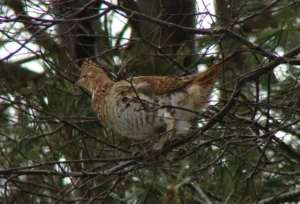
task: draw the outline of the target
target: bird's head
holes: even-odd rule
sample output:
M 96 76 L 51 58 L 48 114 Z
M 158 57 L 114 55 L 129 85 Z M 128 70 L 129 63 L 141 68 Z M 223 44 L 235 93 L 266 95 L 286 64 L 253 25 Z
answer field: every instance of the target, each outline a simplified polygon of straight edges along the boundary
M 106 74 L 100 67 L 100 66 L 93 62 L 93 61 L 89 59 L 85 61 L 84 61 L 81 67 L 81 72 L 80 77 L 76 84 L 74 85 L 79 86 L 85 88 L 92 92 L 93 88 L 94 90 L 95 85 L 102 83 L 106 80 L 110 80 L 109 79 Z

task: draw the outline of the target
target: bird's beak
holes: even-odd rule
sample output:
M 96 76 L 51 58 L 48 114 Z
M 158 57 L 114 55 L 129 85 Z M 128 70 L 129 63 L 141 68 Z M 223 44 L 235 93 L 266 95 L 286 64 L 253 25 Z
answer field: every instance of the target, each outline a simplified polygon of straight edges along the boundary
M 81 79 L 79 79 L 74 85 L 77 87 L 80 85 Z

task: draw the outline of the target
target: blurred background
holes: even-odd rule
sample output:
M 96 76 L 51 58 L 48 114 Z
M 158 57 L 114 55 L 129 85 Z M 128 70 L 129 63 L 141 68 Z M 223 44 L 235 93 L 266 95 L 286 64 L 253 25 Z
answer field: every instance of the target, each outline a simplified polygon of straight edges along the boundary
M 200 203 L 300 203 L 300 57 L 300 0 L 210 0 L 120 0 L 116 1 L 84 0 L 0 0 L 0 203 Z M 244 53 L 230 65 L 217 82 L 209 107 L 198 114 L 199 123 L 192 133 L 170 142 L 159 159 L 151 161 L 141 160 L 135 155 L 148 143 L 118 136 L 101 124 L 91 106 L 91 94 L 73 85 L 79 79 L 80 67 L 84 60 L 90 58 L 105 67 L 113 80 L 142 75 L 183 76 L 206 69 L 234 52 L 247 49 Z

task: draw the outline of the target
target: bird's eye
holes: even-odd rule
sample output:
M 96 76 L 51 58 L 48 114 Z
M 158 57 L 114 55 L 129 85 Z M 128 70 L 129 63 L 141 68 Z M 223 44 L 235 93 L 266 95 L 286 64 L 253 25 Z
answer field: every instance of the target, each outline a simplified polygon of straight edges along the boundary
M 81 77 L 84 78 L 88 75 L 86 74 Z

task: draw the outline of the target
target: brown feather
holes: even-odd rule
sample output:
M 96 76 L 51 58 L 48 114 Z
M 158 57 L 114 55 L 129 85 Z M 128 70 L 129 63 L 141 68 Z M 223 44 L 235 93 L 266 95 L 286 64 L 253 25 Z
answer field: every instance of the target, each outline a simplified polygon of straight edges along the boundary
M 173 128 L 179 129 L 183 125 L 179 125 L 179 121 L 188 121 L 195 117 L 196 112 L 206 107 L 209 103 L 210 96 L 213 90 L 216 79 L 228 65 L 236 54 L 235 53 L 203 72 L 187 76 L 181 77 L 149 76 L 145 76 L 133 77 L 130 81 L 124 80 L 115 82 L 108 78 L 103 69 L 91 60 L 87 60 L 83 62 L 82 68 L 78 85 L 88 89 L 92 94 L 93 107 L 102 123 L 108 125 L 116 132 L 121 135 L 137 139 L 154 138 L 160 137 L 156 143 L 155 148 L 162 148 L 167 139 L 174 134 Z M 170 108 L 159 108 L 165 105 L 182 108 L 182 109 Z M 181 110 L 186 109 L 191 111 Z

